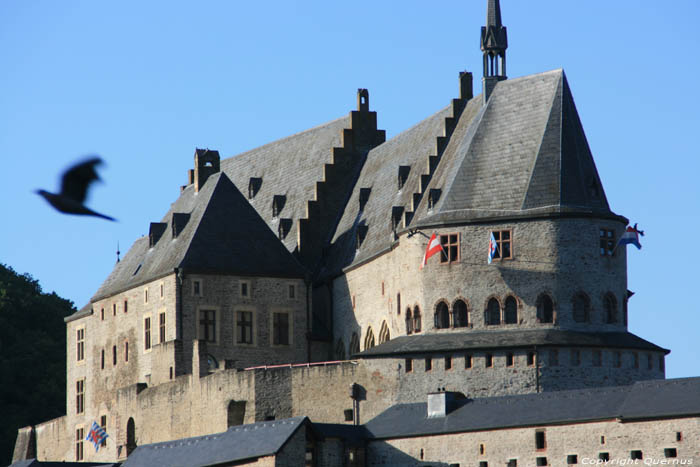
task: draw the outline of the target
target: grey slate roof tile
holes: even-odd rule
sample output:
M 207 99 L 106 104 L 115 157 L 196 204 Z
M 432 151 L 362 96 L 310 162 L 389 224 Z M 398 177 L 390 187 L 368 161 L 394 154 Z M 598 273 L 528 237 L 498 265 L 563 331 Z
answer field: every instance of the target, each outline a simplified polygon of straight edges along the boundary
M 674 380 L 661 380 L 638 382 L 628 386 L 551 392 L 545 393 L 475 399 L 462 401 L 459 407 L 442 418 L 427 418 L 427 403 L 419 403 L 395 405 L 368 422 L 365 426 L 373 439 L 395 438 L 507 428 L 613 419 L 627 420 L 687 416 L 696 416 L 700 414 L 700 377 Z
M 150 467 L 154 466 L 171 467 L 193 467 L 225 464 L 276 454 L 293 434 L 301 427 L 308 423 L 306 417 L 296 417 L 282 420 L 270 421 L 231 427 L 226 432 L 165 442 L 143 445 L 136 448 L 122 465 L 126 467 Z
M 661 351 L 669 352 L 629 332 L 584 332 L 553 329 L 531 330 L 510 330 L 451 332 L 439 332 L 433 333 L 401 336 L 359 353 L 356 357 L 372 358 L 379 357 L 395 357 L 408 354 L 443 352 L 478 349 L 519 348 L 538 346 L 555 346 L 606 347 Z

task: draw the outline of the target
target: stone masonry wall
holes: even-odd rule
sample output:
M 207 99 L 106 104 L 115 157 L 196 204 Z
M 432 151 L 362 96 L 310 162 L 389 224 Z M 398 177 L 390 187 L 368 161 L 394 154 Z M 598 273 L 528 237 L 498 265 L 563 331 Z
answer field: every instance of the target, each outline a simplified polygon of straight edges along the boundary
M 684 465 L 697 464 L 700 460 L 700 417 L 676 419 L 643 421 L 621 423 L 616 420 L 565 425 L 555 425 L 527 428 L 505 429 L 398 439 L 371 441 L 368 446 L 368 466 L 425 466 L 446 467 L 453 464 L 464 466 L 478 466 L 482 462 L 489 466 L 507 465 L 508 461 L 515 458 L 518 466 L 534 466 L 538 457 L 545 457 L 547 466 L 568 466 L 567 456 L 576 455 L 577 465 L 596 465 L 600 453 L 608 453 L 610 460 L 617 463 L 612 465 L 662 465 L 659 461 L 675 461 L 664 456 L 664 448 L 676 448 L 678 462 L 684 461 Z M 546 448 L 541 450 L 535 448 L 535 431 L 545 431 Z M 642 450 L 643 459 L 635 463 L 629 457 L 632 450 Z M 676 440 L 680 432 L 681 442 Z

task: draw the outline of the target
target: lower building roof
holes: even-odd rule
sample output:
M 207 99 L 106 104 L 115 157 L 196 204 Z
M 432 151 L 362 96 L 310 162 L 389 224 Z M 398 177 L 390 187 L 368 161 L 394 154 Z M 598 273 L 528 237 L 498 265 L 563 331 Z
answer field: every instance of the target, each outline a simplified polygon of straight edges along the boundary
M 361 358 L 396 357 L 413 354 L 435 353 L 485 349 L 543 347 L 549 346 L 586 347 L 602 347 L 671 352 L 628 332 L 588 332 L 554 329 L 537 329 L 533 330 L 515 330 L 448 332 L 440 332 L 402 336 L 388 341 L 356 355 Z

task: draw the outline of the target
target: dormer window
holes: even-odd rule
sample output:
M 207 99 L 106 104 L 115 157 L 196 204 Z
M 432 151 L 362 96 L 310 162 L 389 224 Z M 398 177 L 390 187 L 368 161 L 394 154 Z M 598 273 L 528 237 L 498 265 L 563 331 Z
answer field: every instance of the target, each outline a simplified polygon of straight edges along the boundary
M 371 188 L 362 188 L 360 189 L 359 200 L 359 207 L 360 211 L 363 211 L 369 199 L 371 191 Z
M 292 225 L 292 219 L 284 218 L 285 219 L 280 219 L 280 221 L 278 227 L 278 235 L 281 240 L 285 239 L 291 229 Z
M 410 172 L 410 166 L 399 166 L 398 175 L 398 190 L 401 190 L 405 184 L 407 180 L 408 176 Z
M 404 206 L 393 206 L 392 209 L 391 222 L 392 226 L 392 230 L 396 231 L 399 228 L 403 214 L 404 210 Z
M 359 225 L 357 228 L 357 234 L 356 232 L 357 237 L 356 239 L 357 241 L 356 246 L 357 244 L 357 249 L 359 249 L 366 237 L 368 230 L 368 226 L 366 225 Z
M 430 189 L 428 199 L 428 209 L 430 210 L 434 208 L 440 198 L 441 194 L 441 190 L 439 189 Z
M 258 177 L 251 177 L 249 181 L 248 194 L 248 199 L 253 199 L 256 195 L 260 189 L 262 184 L 262 178 Z
M 272 205 L 272 210 L 273 218 L 278 218 L 286 202 L 286 195 L 274 195 Z

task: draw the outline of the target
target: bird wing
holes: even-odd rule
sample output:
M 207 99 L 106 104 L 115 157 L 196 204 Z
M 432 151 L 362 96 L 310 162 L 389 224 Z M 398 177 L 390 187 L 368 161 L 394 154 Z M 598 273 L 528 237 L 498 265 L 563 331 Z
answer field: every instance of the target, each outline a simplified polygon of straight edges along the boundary
M 85 201 L 89 185 L 94 181 L 100 179 L 95 169 L 95 166 L 102 163 L 102 159 L 98 157 L 94 157 L 75 165 L 70 168 L 63 174 L 61 184 L 61 195 L 72 199 L 82 204 Z

